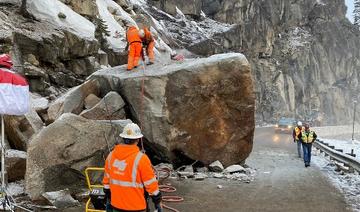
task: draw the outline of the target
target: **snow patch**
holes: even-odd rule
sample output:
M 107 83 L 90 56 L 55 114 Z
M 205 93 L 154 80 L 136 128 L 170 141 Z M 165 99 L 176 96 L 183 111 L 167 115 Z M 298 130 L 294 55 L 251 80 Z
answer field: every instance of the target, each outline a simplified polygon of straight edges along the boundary
M 141 5 L 146 5 L 146 1 L 144 0 L 128 0 L 131 4 L 136 5 L 143 6 Z
M 21 158 L 25 159 L 27 158 L 27 154 L 26 152 L 12 149 L 8 150 L 5 153 L 6 157 L 9 158 Z
M 89 21 L 80 15 L 75 12 L 63 3 L 57 0 L 28 0 L 27 3 L 28 11 L 37 18 L 44 21 L 47 21 L 55 25 L 60 27 L 60 28 L 70 32 L 84 39 L 91 40 L 95 40 L 95 26 Z M 60 18 L 59 15 L 60 13 L 64 14 L 67 18 Z
M 109 33 L 110 31 L 110 36 L 106 37 L 107 40 L 110 46 L 114 51 L 119 52 L 125 49 L 127 41 L 125 39 L 125 35 L 126 31 L 115 19 L 108 9 L 109 8 L 115 8 L 116 10 L 116 14 L 129 21 L 132 23 L 135 23 L 130 17 L 129 15 L 125 15 L 126 12 L 122 10 L 122 8 L 114 2 L 110 0 L 96 0 L 96 3 L 98 7 L 100 18 L 104 21 L 108 28 Z M 118 33 L 124 36 L 120 36 L 120 38 L 119 38 L 115 35 Z
M 17 182 L 13 182 L 8 184 L 7 190 L 11 196 L 18 196 L 25 193 L 25 185 L 24 181 L 19 181 Z
M 321 170 L 323 172 L 327 175 L 331 183 L 341 191 L 344 195 L 348 204 L 352 206 L 353 211 L 360 212 L 360 176 L 358 172 L 352 173 L 348 173 L 344 174 L 344 173 L 335 171 L 335 165 L 329 158 L 324 156 L 324 153 L 320 154 L 319 151 L 315 151 L 315 154 L 313 154 L 312 160 Z

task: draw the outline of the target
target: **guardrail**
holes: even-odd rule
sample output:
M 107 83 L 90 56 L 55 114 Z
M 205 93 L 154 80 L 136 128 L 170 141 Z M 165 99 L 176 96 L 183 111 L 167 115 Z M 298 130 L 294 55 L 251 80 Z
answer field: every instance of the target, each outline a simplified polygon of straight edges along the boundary
M 349 167 L 349 171 L 355 170 L 359 172 L 360 174 L 360 160 L 354 157 L 355 156 L 351 154 L 353 153 L 342 153 L 344 152 L 340 149 L 335 149 L 335 147 L 328 144 L 318 139 L 314 142 L 313 146 L 321 151 L 319 152 L 324 152 L 326 156 L 327 155 L 331 157 L 330 158 L 334 160 L 344 164 L 344 166 Z M 338 165 L 339 167 L 339 164 L 335 164 Z

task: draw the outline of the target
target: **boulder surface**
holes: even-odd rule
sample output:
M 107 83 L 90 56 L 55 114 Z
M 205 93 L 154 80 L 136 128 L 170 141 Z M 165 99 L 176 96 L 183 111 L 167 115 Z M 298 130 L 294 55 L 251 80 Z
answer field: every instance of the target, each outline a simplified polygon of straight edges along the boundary
M 114 122 L 113 128 L 109 123 L 96 121 L 86 119 L 71 113 L 64 113 L 61 117 L 38 133 L 31 141 L 28 150 L 28 154 L 26 172 L 26 190 L 32 200 L 37 200 L 42 199 L 42 194 L 46 192 L 56 191 L 66 189 L 70 189 L 73 193 L 85 186 L 83 172 L 87 166 L 104 167 L 104 161 L 109 151 L 115 144 L 117 138 L 124 125 L 130 122 L 125 120 L 121 122 Z
M 251 152 L 254 129 L 254 120 L 255 98 L 253 86 L 253 81 L 249 63 L 243 54 L 233 54 L 216 55 L 206 58 L 168 65 L 153 65 L 148 67 L 144 76 L 142 71 L 126 72 L 124 66 L 101 70 L 93 74 L 90 78 L 99 80 L 102 87 L 102 94 L 114 89 L 123 97 L 131 112 L 131 116 L 138 122 L 142 122 L 143 130 L 146 139 L 161 157 L 173 160 L 181 154 L 194 160 L 198 160 L 206 164 L 218 160 L 226 166 L 244 161 Z M 144 87 L 144 97 L 141 93 L 142 83 Z

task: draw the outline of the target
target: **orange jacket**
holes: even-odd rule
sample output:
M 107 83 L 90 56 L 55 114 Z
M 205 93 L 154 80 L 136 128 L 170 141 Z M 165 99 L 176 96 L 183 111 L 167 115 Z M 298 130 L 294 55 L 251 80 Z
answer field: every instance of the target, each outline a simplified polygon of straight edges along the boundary
M 146 28 L 143 29 L 145 34 L 143 39 L 142 40 L 142 41 L 144 45 L 149 45 L 152 41 L 153 43 L 154 39 L 151 33 L 148 28 L 144 27 Z
M 127 40 L 129 44 L 133 43 L 134 42 L 142 42 L 142 41 L 139 35 L 139 31 L 136 27 L 133 26 L 129 27 L 129 28 L 127 32 Z
M 158 182 L 154 173 L 150 160 L 146 155 L 139 151 L 139 148 L 135 145 L 131 145 L 119 144 L 115 148 L 108 156 L 105 163 L 105 171 L 103 180 L 104 188 L 110 188 L 111 194 L 111 205 L 117 209 L 128 210 L 142 210 L 146 209 L 146 202 L 144 196 L 144 188 L 151 195 L 157 195 L 159 192 Z

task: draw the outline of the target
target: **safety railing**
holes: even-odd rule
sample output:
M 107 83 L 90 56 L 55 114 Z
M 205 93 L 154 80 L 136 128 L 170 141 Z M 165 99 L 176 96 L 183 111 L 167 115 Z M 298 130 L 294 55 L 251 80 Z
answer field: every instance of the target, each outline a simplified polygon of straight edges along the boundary
M 314 142 L 313 146 L 321 151 L 319 152 L 324 152 L 326 156 L 327 155 L 332 159 L 336 161 L 344 164 L 344 166 L 349 167 L 349 170 L 355 170 L 360 173 L 360 160 L 350 154 L 344 153 L 343 152 L 341 149 L 335 149 L 335 146 L 332 146 L 318 139 Z

